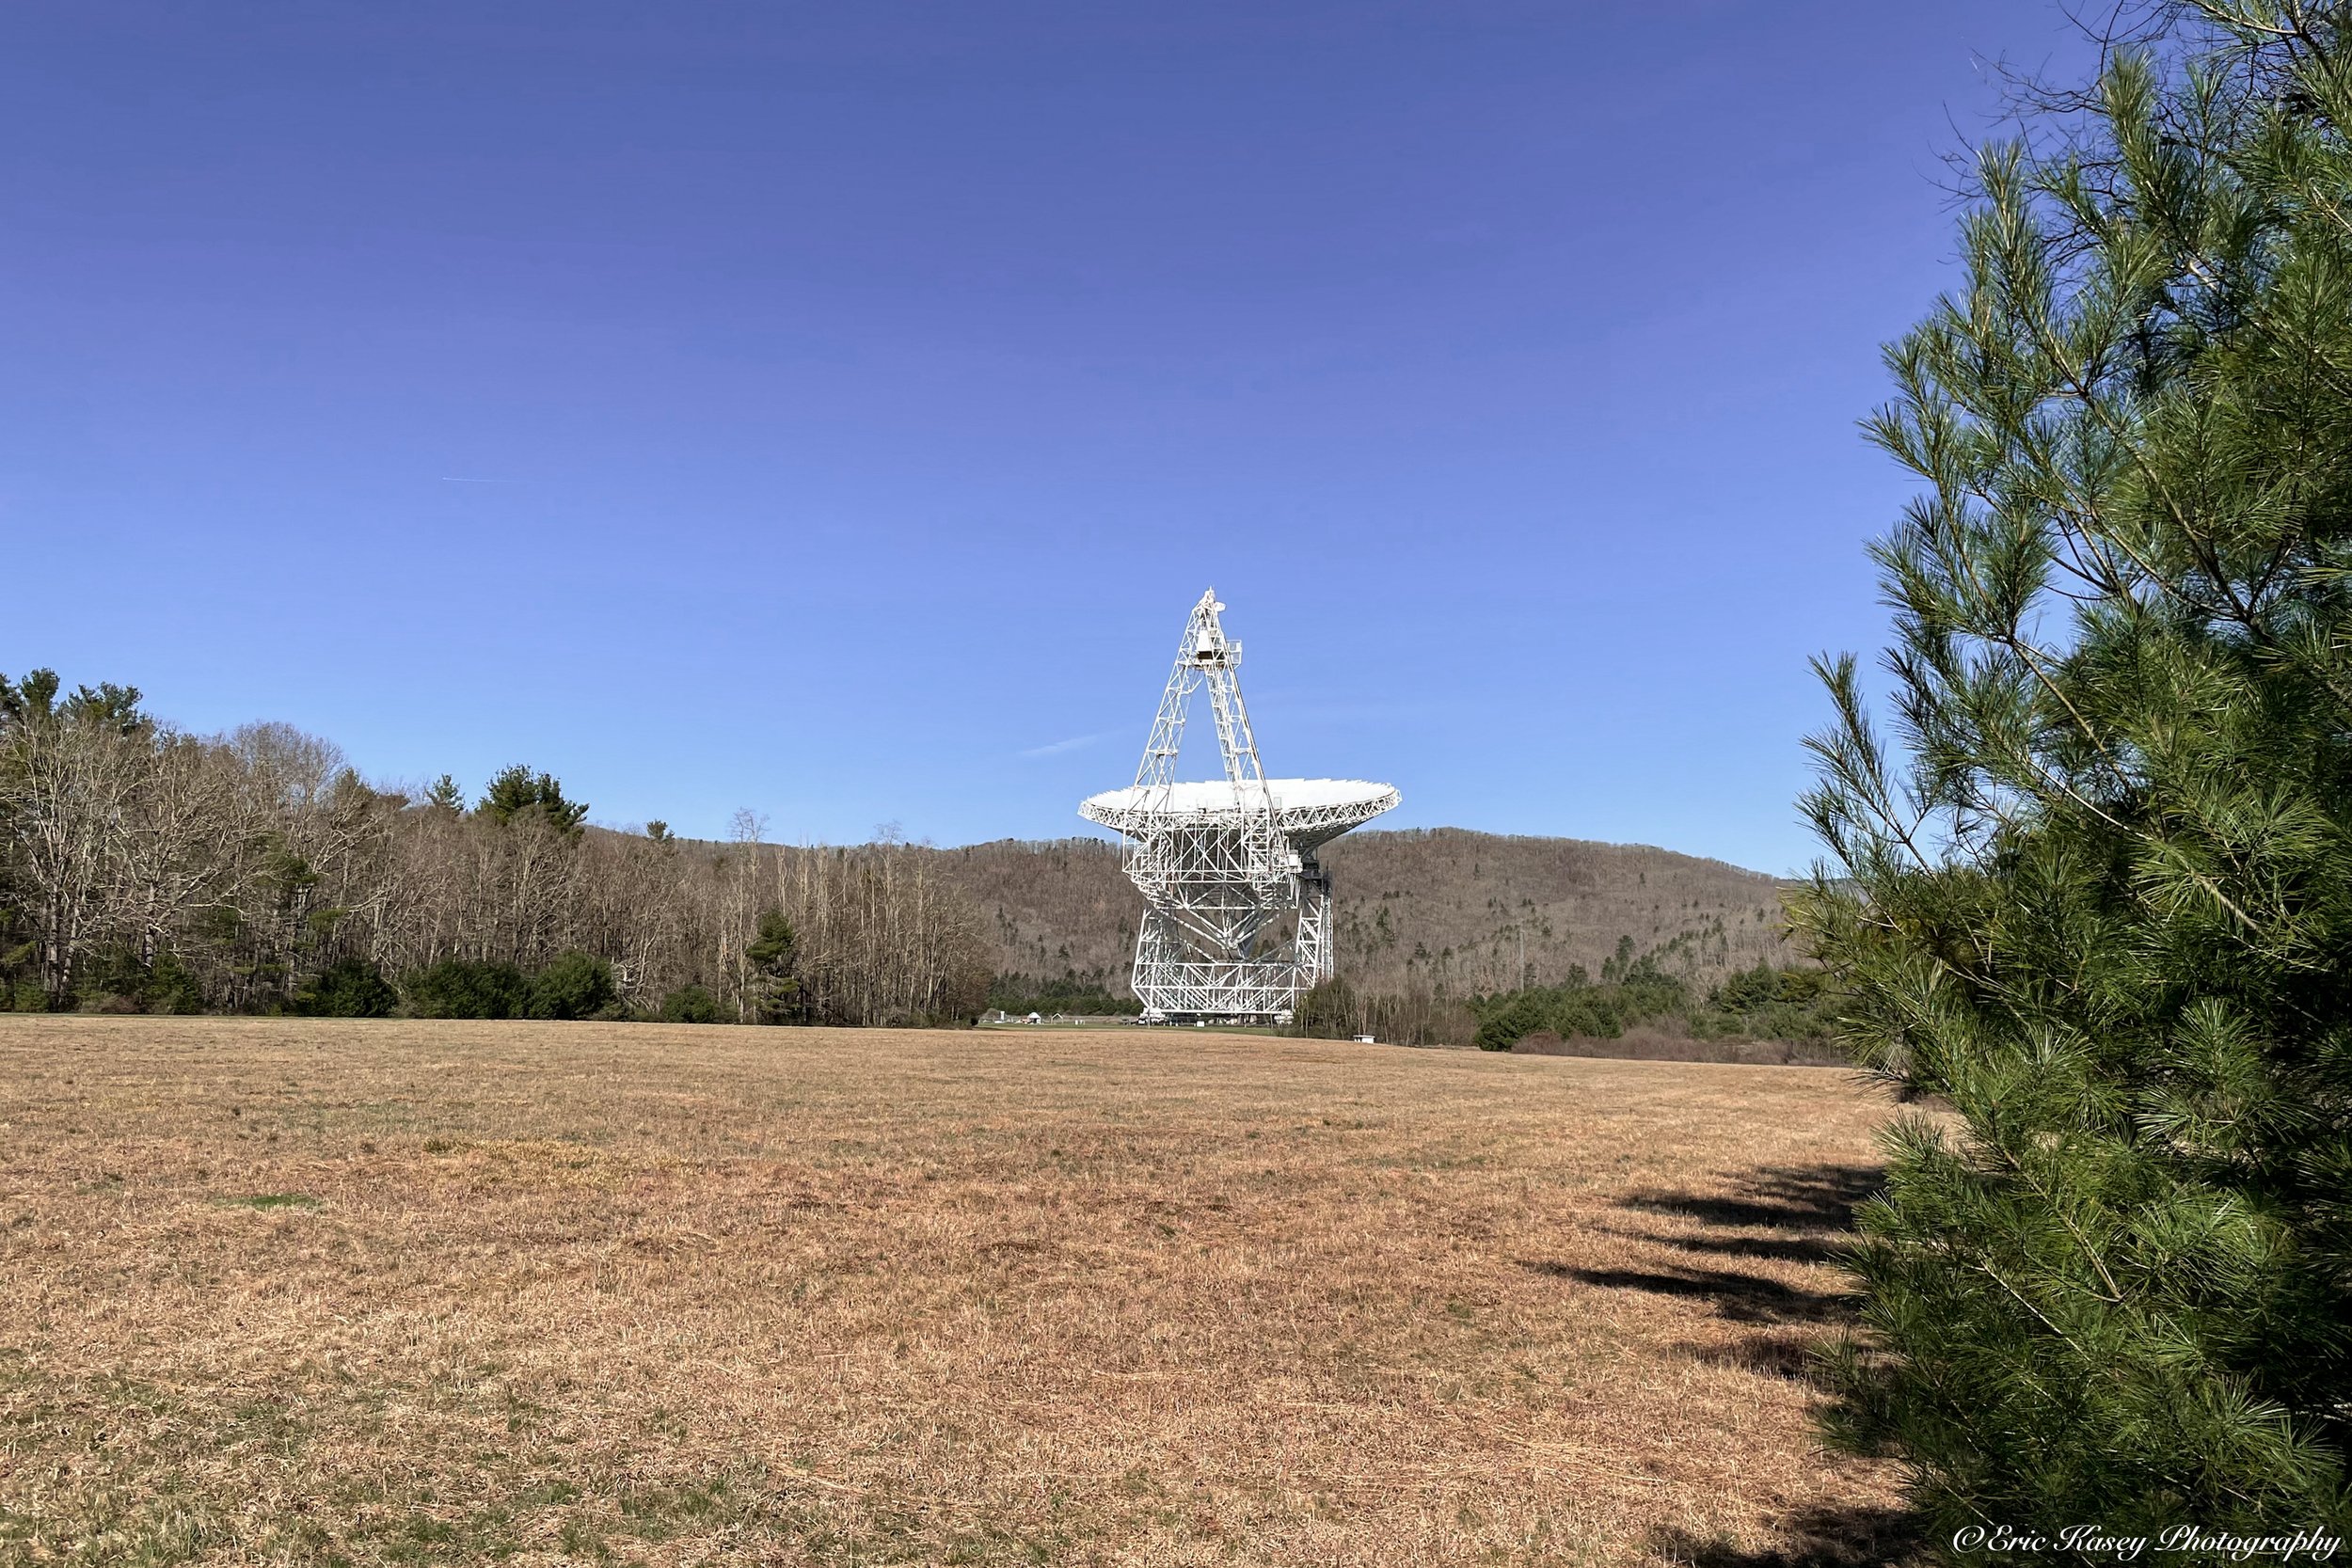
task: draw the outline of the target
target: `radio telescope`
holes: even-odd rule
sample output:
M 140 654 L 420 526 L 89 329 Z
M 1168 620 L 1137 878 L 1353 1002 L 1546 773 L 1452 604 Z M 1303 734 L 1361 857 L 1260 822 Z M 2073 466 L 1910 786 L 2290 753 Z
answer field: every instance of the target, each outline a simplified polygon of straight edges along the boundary
M 1193 607 L 1133 785 L 1091 796 L 1078 807 L 1082 816 L 1123 834 L 1122 865 L 1148 905 L 1137 939 L 1133 982 L 1147 1022 L 1240 1020 L 1287 1022 L 1301 992 L 1333 974 L 1331 884 L 1316 859 L 1317 848 L 1398 804 L 1399 793 L 1389 785 L 1352 780 L 1265 778 L 1237 679 L 1242 644 L 1226 637 L 1218 616 L 1226 608 L 1210 591 Z M 1177 782 L 1175 766 L 1193 693 L 1208 686 L 1225 776 L 1217 781 Z M 1261 952 L 1260 939 L 1295 911 L 1295 928 Z

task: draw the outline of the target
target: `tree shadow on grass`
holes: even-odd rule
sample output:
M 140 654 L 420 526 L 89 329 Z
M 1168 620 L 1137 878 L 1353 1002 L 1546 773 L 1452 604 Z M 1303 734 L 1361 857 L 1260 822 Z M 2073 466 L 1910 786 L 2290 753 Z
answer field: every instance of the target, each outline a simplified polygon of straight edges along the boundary
M 1542 1270 L 1597 1288 L 1633 1290 L 1657 1294 L 1694 1298 L 1707 1302 L 1719 1316 L 1735 1323 L 1757 1325 L 1838 1321 L 1851 1315 L 1850 1299 L 1844 1292 L 1805 1291 L 1770 1278 L 1729 1270 L 1685 1268 L 1673 1272 L 1552 1267 Z
M 1636 1193 L 1620 1201 L 1624 1209 L 1699 1222 L 1699 1233 L 1645 1234 L 1641 1238 L 1706 1259 L 1663 1270 L 1590 1269 L 1553 1263 L 1528 1263 L 1535 1271 L 1594 1286 L 1704 1300 L 1724 1319 L 1756 1326 L 1848 1322 L 1851 1316 L 1851 1298 L 1843 1291 L 1812 1291 L 1761 1275 L 1720 1265 L 1719 1260 L 1748 1259 L 1777 1262 L 1820 1263 L 1834 1259 L 1846 1243 L 1854 1205 L 1880 1186 L 1883 1171 L 1877 1166 L 1841 1164 L 1802 1168 L 1766 1168 L 1748 1175 L 1733 1194 Z
M 1839 1257 L 1844 1245 L 1842 1237 L 1800 1236 L 1788 1237 L 1713 1236 L 1654 1238 L 1686 1251 L 1727 1257 L 1797 1262 L 1829 1262 Z
M 1693 1219 L 1721 1227 L 1843 1231 L 1851 1228 L 1853 1207 L 1883 1184 L 1883 1167 L 1873 1165 L 1841 1164 L 1797 1168 L 1766 1168 L 1751 1174 L 1737 1196 L 1698 1195 L 1659 1192 L 1633 1194 L 1622 1200 L 1623 1208 Z
M 1697 1223 L 1695 1230 L 1636 1232 L 1645 1240 L 1689 1256 L 1692 1261 L 1650 1269 L 1591 1269 L 1549 1262 L 1525 1265 L 1540 1273 L 1591 1286 L 1692 1299 L 1708 1305 L 1718 1319 L 1754 1330 L 1728 1340 L 1687 1344 L 1682 1351 L 1697 1360 L 1800 1383 L 1817 1384 L 1820 1329 L 1851 1323 L 1856 1303 L 1846 1290 L 1813 1290 L 1733 1266 L 1741 1259 L 1774 1263 L 1821 1263 L 1834 1260 L 1848 1243 L 1854 1206 L 1881 1187 L 1883 1170 L 1874 1165 L 1837 1164 L 1801 1168 L 1767 1168 L 1745 1176 L 1731 1193 L 1645 1192 L 1626 1196 L 1623 1209 Z M 1693 1568 L 1855 1568 L 1916 1560 L 1922 1542 L 1908 1512 L 1874 1506 L 1803 1510 L 1775 1521 L 1778 1544 L 1757 1550 L 1669 1528 L 1653 1532 L 1648 1544 L 1655 1560 Z
M 1919 1560 L 1923 1539 L 1913 1517 L 1903 1511 L 1867 1506 L 1806 1510 L 1776 1522 L 1784 1540 L 1776 1546 L 1751 1550 L 1667 1526 L 1652 1531 L 1647 1545 L 1658 1560 L 1692 1568 L 1883 1568 Z
M 1729 1344 L 1689 1343 L 1679 1347 L 1684 1354 L 1709 1365 L 1735 1368 L 1816 1387 L 1826 1386 L 1817 1357 L 1817 1339 L 1803 1334 L 1765 1334 L 1748 1335 Z

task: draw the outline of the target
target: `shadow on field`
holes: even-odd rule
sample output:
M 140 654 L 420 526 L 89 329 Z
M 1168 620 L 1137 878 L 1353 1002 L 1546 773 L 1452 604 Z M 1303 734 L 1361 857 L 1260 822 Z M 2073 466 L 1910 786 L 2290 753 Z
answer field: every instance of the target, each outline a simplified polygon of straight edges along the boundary
M 1687 1259 L 1652 1269 L 1600 1269 L 1530 1262 L 1534 1271 L 1589 1286 L 1689 1299 L 1707 1305 L 1718 1320 L 1752 1330 L 1731 1338 L 1684 1346 L 1693 1359 L 1799 1383 L 1814 1384 L 1822 1330 L 1851 1323 L 1855 1303 L 1843 1288 L 1812 1289 L 1737 1266 L 1745 1259 L 1776 1265 L 1833 1263 L 1851 1232 L 1853 1207 L 1882 1185 L 1883 1170 L 1876 1165 L 1840 1164 L 1803 1168 L 1765 1168 L 1743 1176 L 1729 1193 L 1638 1192 L 1621 1200 L 1621 1208 L 1696 1224 L 1626 1232 Z M 1780 1543 L 1759 1551 L 1675 1529 L 1661 1529 L 1648 1542 L 1656 1560 L 1695 1568 L 1850 1568 L 1911 1560 L 1921 1543 L 1906 1512 L 1872 1507 L 1804 1510 L 1774 1521 Z
M 1916 1560 L 1922 1542 L 1913 1519 L 1902 1511 L 1865 1507 L 1808 1510 L 1777 1521 L 1784 1541 L 1779 1546 L 1751 1551 L 1669 1527 L 1653 1531 L 1647 1544 L 1658 1560 L 1695 1568 L 1876 1568 Z
M 1783 1263 L 1823 1263 L 1836 1259 L 1851 1227 L 1853 1206 L 1881 1184 L 1883 1170 L 1868 1165 L 1834 1165 L 1809 1168 L 1767 1168 L 1748 1174 L 1734 1194 L 1634 1193 L 1621 1201 L 1622 1208 L 1699 1223 L 1697 1232 L 1639 1233 L 1643 1239 L 1692 1256 L 1692 1261 L 1664 1270 L 1591 1269 L 1550 1263 L 1527 1264 L 1537 1272 L 1595 1286 L 1702 1300 L 1730 1322 L 1759 1326 L 1841 1323 L 1851 1319 L 1851 1300 L 1844 1291 L 1814 1291 L 1728 1265 L 1743 1259 Z M 1756 1370 L 1778 1370 L 1787 1358 L 1787 1345 L 1768 1343 L 1758 1351 Z M 1726 1359 L 1719 1349 L 1709 1359 Z
M 1634 1194 L 1622 1200 L 1624 1208 L 1690 1218 L 1720 1227 L 1841 1231 L 1851 1228 L 1852 1208 L 1883 1184 L 1883 1168 L 1876 1165 L 1841 1164 L 1802 1168 L 1765 1168 L 1750 1174 L 1736 1196 L 1658 1193 Z
M 1767 1277 L 1724 1269 L 1683 1267 L 1672 1272 L 1576 1268 L 1536 1264 L 1539 1272 L 1601 1288 L 1631 1290 L 1655 1294 L 1693 1298 L 1707 1302 L 1719 1316 L 1735 1323 L 1758 1325 L 1835 1321 L 1846 1315 L 1846 1295 L 1802 1290 Z

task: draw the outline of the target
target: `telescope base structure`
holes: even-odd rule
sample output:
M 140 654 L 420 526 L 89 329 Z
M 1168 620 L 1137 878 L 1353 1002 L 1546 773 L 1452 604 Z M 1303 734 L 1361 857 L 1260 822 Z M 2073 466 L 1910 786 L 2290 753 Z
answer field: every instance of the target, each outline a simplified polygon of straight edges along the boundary
M 1311 867 L 1299 877 L 1298 926 L 1288 953 L 1279 956 L 1203 958 L 1171 912 L 1148 909 L 1139 930 L 1132 981 L 1146 1023 L 1238 1022 L 1285 1024 L 1293 1020 L 1299 996 L 1333 975 L 1330 884 L 1327 876 Z
M 1316 861 L 1316 849 L 1399 803 L 1393 787 L 1359 780 L 1266 779 L 1238 682 L 1241 644 L 1225 637 L 1219 616 L 1225 608 L 1210 591 L 1193 608 L 1133 785 L 1089 797 L 1079 807 L 1081 816 L 1123 835 L 1122 866 L 1147 904 L 1136 942 L 1133 985 L 1147 1022 L 1245 1022 L 1287 1023 L 1302 993 L 1334 975 L 1331 883 Z M 1222 779 L 1179 783 L 1174 771 L 1192 694 L 1204 685 L 1209 690 L 1223 767 Z M 1289 937 L 1261 942 L 1295 912 Z

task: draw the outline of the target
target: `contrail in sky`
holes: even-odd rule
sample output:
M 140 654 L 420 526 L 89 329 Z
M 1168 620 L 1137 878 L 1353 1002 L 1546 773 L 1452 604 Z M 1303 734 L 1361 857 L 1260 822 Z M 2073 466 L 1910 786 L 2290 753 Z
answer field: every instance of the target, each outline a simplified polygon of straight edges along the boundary
M 1068 738 L 1022 751 L 1017 755 L 1025 758 L 1050 756 L 1076 750 L 1104 738 L 1113 732 L 1098 732 L 1093 734 Z

